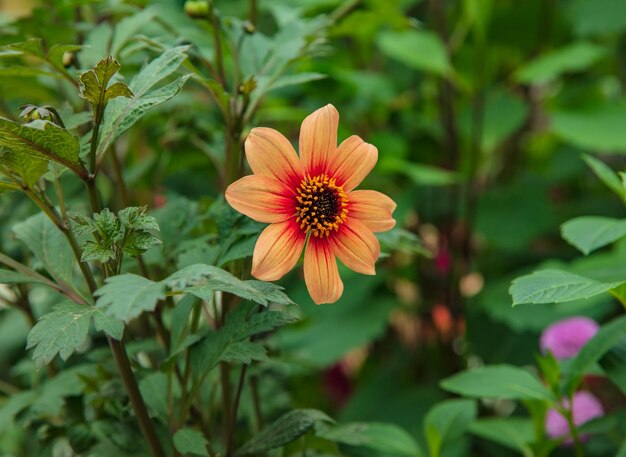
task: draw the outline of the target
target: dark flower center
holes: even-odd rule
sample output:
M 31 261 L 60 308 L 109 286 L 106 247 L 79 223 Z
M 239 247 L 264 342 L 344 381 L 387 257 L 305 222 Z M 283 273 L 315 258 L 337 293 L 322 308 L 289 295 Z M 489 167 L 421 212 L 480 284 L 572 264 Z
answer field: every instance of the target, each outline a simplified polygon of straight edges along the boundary
M 340 225 L 346 220 L 348 212 L 347 208 L 348 200 L 341 186 L 337 186 L 334 178 L 330 178 L 325 174 L 313 177 L 309 176 L 302 180 L 297 190 L 296 220 L 302 230 L 306 233 L 311 232 L 312 236 L 323 238 L 329 236 L 332 231 L 337 231 Z

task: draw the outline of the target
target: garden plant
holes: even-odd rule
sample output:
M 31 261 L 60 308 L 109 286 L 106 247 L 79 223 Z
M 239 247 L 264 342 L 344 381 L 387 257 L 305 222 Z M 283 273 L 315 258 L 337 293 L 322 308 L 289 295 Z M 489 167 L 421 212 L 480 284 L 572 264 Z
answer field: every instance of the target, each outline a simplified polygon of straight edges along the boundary
M 626 172 L 626 1 L 610 0 L 34 0 L 0 2 L 0 456 L 411 457 L 626 457 Z

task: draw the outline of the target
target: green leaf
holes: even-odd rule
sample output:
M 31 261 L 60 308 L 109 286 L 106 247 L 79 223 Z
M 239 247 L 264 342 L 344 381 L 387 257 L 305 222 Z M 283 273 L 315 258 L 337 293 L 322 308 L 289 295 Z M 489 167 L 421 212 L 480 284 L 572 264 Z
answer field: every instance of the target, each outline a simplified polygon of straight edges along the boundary
M 262 431 L 238 450 L 235 455 L 243 455 L 263 453 L 269 450 L 283 446 L 295 440 L 306 433 L 320 423 L 332 422 L 331 418 L 321 411 L 310 409 L 299 409 L 290 411 L 282 416 L 269 426 Z
M 535 457 L 530 445 L 535 439 L 534 432 L 534 428 L 531 420 L 524 418 L 508 417 L 505 419 L 496 418 L 482 419 L 474 422 L 469 426 L 469 430 L 472 434 L 499 444 L 511 449 L 521 452 L 524 457 Z
M 43 59 L 44 55 L 42 41 L 40 38 L 33 38 L 26 41 L 22 42 L 7 44 L 9 45 L 0 46 L 0 51 L 14 51 L 14 53 L 8 55 L 18 55 L 23 54 L 32 55 Z
M 443 380 L 440 384 L 443 389 L 465 396 L 478 398 L 489 397 L 516 400 L 534 399 L 552 401 L 552 395 L 542 383 L 531 373 L 521 368 L 508 365 L 492 365 L 461 372 Z
M 124 254 L 132 257 L 136 257 L 144 253 L 154 246 L 161 243 L 161 241 L 148 232 L 138 231 L 132 231 L 125 239 L 123 249 Z
M 50 274 L 57 282 L 72 285 L 74 284 L 74 279 L 73 270 L 75 263 L 74 255 L 66 239 L 60 230 L 49 220 L 45 214 L 39 213 L 14 226 L 12 230 L 16 238 L 25 244 Z
M 8 192 L 15 191 L 20 189 L 20 187 L 12 183 L 4 181 L 0 178 L 0 192 Z
M 131 16 L 126 17 L 116 24 L 114 33 L 110 48 L 110 54 L 114 56 L 118 56 L 121 50 L 133 35 L 142 27 L 148 24 L 153 20 L 155 13 L 152 9 L 146 8 L 139 11 L 139 12 Z
M 626 116 L 626 105 L 621 103 L 613 103 L 575 111 L 554 111 L 550 113 L 551 128 L 554 133 L 565 141 L 580 148 L 593 150 L 626 153 L 626 131 L 623 127 L 623 123 Z
M 607 283 L 598 281 L 575 274 L 563 271 L 547 269 L 538 271 L 518 278 L 513 281 L 509 290 L 513 298 L 513 306 L 528 303 L 558 303 L 588 298 L 608 291 L 622 284 L 622 282 L 613 282 Z
M 29 333 L 26 350 L 35 347 L 33 356 L 36 366 L 40 368 L 50 362 L 58 353 L 63 360 L 67 360 L 71 354 L 83 347 L 87 338 L 92 315 L 92 307 L 66 302 L 54 306 L 52 311 L 43 315 Z
M 202 299 L 210 299 L 215 291 L 229 292 L 242 298 L 266 305 L 270 302 L 285 304 L 292 304 L 291 300 L 282 292 L 282 288 L 274 284 L 260 281 L 250 280 L 244 281 L 237 278 L 225 270 L 214 266 L 202 264 L 195 264 L 178 271 L 163 281 L 173 290 L 177 290 L 192 294 Z
M 263 345 L 256 342 L 246 341 L 240 341 L 229 345 L 221 357 L 221 360 L 231 363 L 244 364 L 249 364 L 253 361 L 264 361 L 268 360 L 267 353 Z
M 527 63 L 517 70 L 515 74 L 515 78 L 518 82 L 527 84 L 531 83 L 535 84 L 544 83 L 556 78 L 564 73 L 585 70 L 606 55 L 606 48 L 590 42 L 580 41 L 538 57 Z
M 26 124 L 19 124 L 8 119 L 0 117 L 0 145 L 19 156 L 23 154 L 59 163 L 81 176 L 87 175 L 79 156 L 80 147 L 78 137 L 64 129 L 48 121 L 36 120 Z
M 571 24 L 578 35 L 585 36 L 604 36 L 618 33 L 626 28 L 626 5 L 620 0 L 575 0 L 569 5 L 570 19 Z
M 424 30 L 408 30 L 404 31 L 391 31 L 382 33 L 376 42 L 384 54 L 416 70 L 429 72 L 440 75 L 445 75 L 449 73 L 451 69 L 446 49 L 440 39 L 435 33 Z
M 99 213 L 95 213 L 93 216 L 93 223 L 104 246 L 108 246 L 112 244 L 112 242 L 120 238 L 122 235 L 121 227 L 119 219 L 107 207 Z
M 100 309 L 95 307 L 91 307 L 93 317 L 94 327 L 99 331 L 103 332 L 114 339 L 121 340 L 123 336 L 124 328 L 124 323 L 120 320 L 111 316 Z
M 46 284 L 32 277 L 16 271 L 8 270 L 4 269 L 0 269 L 0 284 L 18 284 L 39 283 Z
M 128 322 L 145 311 L 153 311 L 158 301 L 165 298 L 165 287 L 163 283 L 155 282 L 140 276 L 132 274 L 123 274 L 108 278 L 105 285 L 98 289 L 94 294 L 97 298 L 96 307 L 106 308 L 106 313 L 112 315 L 125 322 Z
M 605 353 L 599 361 L 599 363 L 611 381 L 626 395 L 626 334 L 606 353 Z
M 37 393 L 29 390 L 25 390 L 9 396 L 6 400 L 0 407 L 0 433 L 6 431 L 10 425 L 14 422 L 15 416 L 32 404 L 37 398 Z
M 185 454 L 190 453 L 202 456 L 210 456 L 207 450 L 208 442 L 205 437 L 200 431 L 188 428 L 180 428 L 175 434 L 173 438 L 174 445 L 179 452 Z
M 119 82 L 108 87 L 109 82 L 114 75 L 118 72 L 121 67 L 119 63 L 113 57 L 109 56 L 98 62 L 94 69 L 81 74 L 79 78 L 81 85 L 80 95 L 91 103 L 95 107 L 106 103 L 110 100 L 117 97 L 132 97 L 133 94 L 126 84 Z
M 398 158 L 387 156 L 380 164 L 381 169 L 387 173 L 391 172 L 400 173 L 406 176 L 416 184 L 426 186 L 446 186 L 459 182 L 460 178 L 457 173 L 448 171 L 443 169 L 423 164 L 417 164 Z
M 287 75 L 282 76 L 274 81 L 268 85 L 267 91 L 273 90 L 290 86 L 295 85 L 305 84 L 306 83 L 323 79 L 327 77 L 325 74 L 319 73 L 297 73 L 299 74 Z
M 614 171 L 603 162 L 588 154 L 583 154 L 582 157 L 598 178 L 610 189 L 622 199 L 626 198 L 626 192 L 620 180 Z
M 355 423 L 342 424 L 322 431 L 318 434 L 325 439 L 345 445 L 366 448 L 378 453 L 383 453 L 386 455 L 409 457 L 414 457 L 424 455 L 415 440 L 403 429 L 393 424 L 370 422 L 357 422 Z
M 164 394 L 168 391 L 168 377 L 165 373 L 159 372 L 155 372 L 147 375 L 139 382 L 139 387 L 143 398 L 144 398 L 147 405 L 156 415 L 158 417 L 166 421 L 168 417 L 169 411 L 167 395 Z
M 48 170 L 48 160 L 31 155 L 17 153 L 9 151 L 0 154 L 0 163 L 4 164 L 21 178 L 22 182 L 26 184 L 28 187 L 32 188 Z
M 47 54 L 47 60 L 55 66 L 59 71 L 65 72 L 66 70 L 63 61 L 64 54 L 67 52 L 69 53 L 73 53 L 82 49 L 82 45 L 66 44 L 55 44 L 50 47 Z
M 590 340 L 585 345 L 574 359 L 567 374 L 566 385 L 569 392 L 573 392 L 577 386 L 584 374 L 623 338 L 626 333 L 626 315 L 623 315 L 602 326 L 596 335 Z
M 115 252 L 111 249 L 102 246 L 98 243 L 93 241 L 86 241 L 82 246 L 83 252 L 82 250 L 81 260 L 82 262 L 93 261 L 97 261 L 101 263 L 105 263 L 115 258 Z
M 123 209 L 118 212 L 118 217 L 124 226 L 130 229 L 136 230 L 159 231 L 159 226 L 155 217 L 146 214 L 147 210 L 146 205 L 141 207 L 128 207 Z
M 626 236 L 626 219 L 617 219 L 605 217 L 593 216 L 585 216 L 573 219 L 565 223 L 561 227 L 561 233 L 563 238 L 586 255 L 597 249 L 612 243 Z
M 180 91 L 190 75 L 183 76 L 161 88 L 150 92 L 149 91 L 155 84 L 175 72 L 186 58 L 187 46 L 180 46 L 166 50 L 162 55 L 151 62 L 134 77 L 129 86 L 134 96 L 128 100 L 113 100 L 108 106 L 103 126 L 102 135 L 98 150 L 100 154 L 107 150 L 112 142 L 135 123 L 150 109 L 170 99 Z
M 441 402 L 432 407 L 427 414 L 424 420 L 424 430 L 429 450 L 429 457 L 439 457 L 444 446 L 448 442 L 462 436 L 465 432 L 468 426 L 476 419 L 477 413 L 476 401 L 464 399 L 456 399 Z

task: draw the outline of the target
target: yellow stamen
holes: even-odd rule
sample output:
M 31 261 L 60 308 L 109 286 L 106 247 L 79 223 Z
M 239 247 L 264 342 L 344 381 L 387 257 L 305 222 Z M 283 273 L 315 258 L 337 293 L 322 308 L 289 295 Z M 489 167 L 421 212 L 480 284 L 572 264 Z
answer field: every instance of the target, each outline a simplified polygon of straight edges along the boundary
M 337 185 L 334 178 L 329 178 L 325 173 L 314 177 L 308 176 L 302 180 L 297 190 L 296 199 L 298 203 L 295 209 L 296 221 L 305 233 L 311 232 L 314 237 L 323 238 L 328 237 L 332 231 L 337 231 L 342 223 L 347 219 L 348 211 L 348 199 L 341 186 Z

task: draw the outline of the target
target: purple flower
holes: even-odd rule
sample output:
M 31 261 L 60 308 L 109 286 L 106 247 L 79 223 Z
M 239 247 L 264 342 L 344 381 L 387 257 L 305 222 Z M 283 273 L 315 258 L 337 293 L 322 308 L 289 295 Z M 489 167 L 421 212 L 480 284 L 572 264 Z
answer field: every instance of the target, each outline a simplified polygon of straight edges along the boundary
M 541 336 L 540 344 L 543 353 L 552 352 L 555 358 L 560 360 L 576 356 L 584 345 L 596 334 L 599 328 L 598 324 L 593 320 L 586 317 L 577 316 L 558 321 L 545 329 Z
M 602 406 L 595 396 L 586 391 L 581 391 L 574 394 L 573 399 L 573 406 L 572 410 L 574 423 L 577 427 L 593 419 L 604 415 L 604 411 Z M 559 412 L 554 409 L 548 409 L 545 420 L 545 429 L 548 436 L 553 439 L 567 437 L 566 443 L 571 444 L 572 440 L 568 424 L 566 418 Z M 564 398 L 561 403 L 565 408 L 569 408 L 569 400 Z M 581 436 L 581 439 L 586 439 L 586 436 Z

